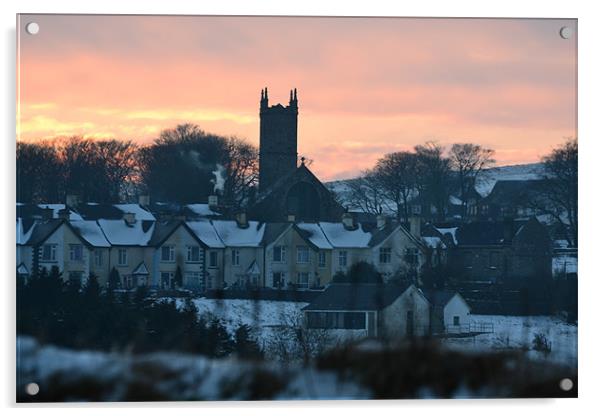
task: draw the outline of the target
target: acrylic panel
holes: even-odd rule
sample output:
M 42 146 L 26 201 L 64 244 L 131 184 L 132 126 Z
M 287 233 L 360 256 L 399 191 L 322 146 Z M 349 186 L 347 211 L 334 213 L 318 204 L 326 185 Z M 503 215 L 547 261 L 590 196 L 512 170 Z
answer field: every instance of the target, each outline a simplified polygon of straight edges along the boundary
M 18 402 L 287 400 L 577 397 L 577 386 L 577 19 L 456 18 L 82 15 L 23 14 L 17 16 L 17 204 L 16 208 L 17 398 Z

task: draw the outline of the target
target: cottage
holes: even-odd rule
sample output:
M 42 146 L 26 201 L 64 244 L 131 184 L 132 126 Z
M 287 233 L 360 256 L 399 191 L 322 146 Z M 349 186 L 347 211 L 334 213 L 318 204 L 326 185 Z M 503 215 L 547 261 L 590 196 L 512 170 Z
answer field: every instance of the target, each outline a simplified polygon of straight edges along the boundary
M 435 290 L 437 289 L 426 290 L 422 289 L 423 293 L 429 301 L 431 309 L 430 316 L 430 331 L 432 334 L 451 333 L 462 333 L 470 331 L 470 307 L 459 293 L 451 290 Z
M 342 338 L 374 337 L 397 338 L 419 335 L 425 335 L 429 334 L 430 318 L 430 305 L 424 294 L 413 285 L 379 284 L 332 284 L 309 305 L 304 308 L 305 322 L 306 326 L 311 329 L 318 329 L 331 330 Z

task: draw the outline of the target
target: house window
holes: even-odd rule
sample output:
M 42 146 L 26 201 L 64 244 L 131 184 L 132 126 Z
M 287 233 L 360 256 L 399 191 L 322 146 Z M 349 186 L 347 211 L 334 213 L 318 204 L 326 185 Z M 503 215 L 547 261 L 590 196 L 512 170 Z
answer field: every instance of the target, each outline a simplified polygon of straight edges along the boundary
M 422 208 L 421 205 L 412 205 L 411 211 L 412 209 L 412 214 L 419 215 L 420 215 L 422 210 L 420 209 Z
M 119 249 L 118 252 L 118 265 L 121 266 L 126 266 L 128 261 L 127 256 L 127 249 Z
M 309 263 L 309 247 L 305 246 L 297 246 L 297 263 Z
M 56 261 L 56 244 L 44 244 L 42 248 L 42 259 L 40 260 L 47 262 L 52 262 Z
M 97 267 L 101 267 L 103 262 L 103 255 L 102 251 L 98 250 L 95 250 L 94 253 L 94 265 Z
M 286 260 L 286 246 L 275 246 L 273 250 L 273 262 L 278 263 L 284 263 Z
M 282 288 L 284 285 L 284 277 L 282 272 L 273 272 L 272 275 L 272 287 L 275 288 Z
M 347 251 L 339 251 L 339 255 L 338 257 L 339 263 L 339 267 L 346 267 L 347 265 L 348 256 L 347 255 Z
M 69 245 L 69 255 L 70 261 L 77 262 L 83 261 L 83 245 L 79 244 L 73 244 Z
M 460 317 L 458 316 L 453 316 L 453 325 L 455 326 L 459 326 L 460 324 Z
M 391 248 L 386 247 L 388 248 L 380 248 L 379 253 L 379 262 L 382 264 L 387 264 L 391 263 Z
M 209 254 L 209 268 L 217 268 L 218 262 L 218 253 L 215 251 L 210 251 Z
M 233 249 L 231 252 L 231 264 L 234 266 L 239 266 L 240 262 L 240 254 L 239 250 L 237 250 Z
M 319 251 L 318 256 L 318 267 L 323 268 L 327 267 L 326 266 L 326 252 L 324 251 Z
M 485 204 L 481 206 L 481 213 L 482 215 L 486 215 L 488 214 L 489 206 L 486 204 Z
M 171 288 L 173 281 L 174 277 L 174 273 L 172 272 L 161 272 L 161 288 L 165 289 L 170 288 Z
M 307 312 L 306 316 L 307 318 L 307 324 L 309 328 L 330 329 L 365 329 L 366 325 L 365 312 Z
M 175 260 L 175 246 L 171 245 L 168 245 L 161 247 L 161 261 L 164 262 L 174 262 Z
M 406 262 L 410 264 L 411 265 L 417 265 L 418 263 L 419 256 L 419 252 L 417 248 L 408 248 L 405 250 L 405 254 Z
M 185 277 L 184 286 L 201 286 L 201 290 L 204 290 L 204 282 L 202 282 L 202 273 L 200 272 L 186 272 L 184 276 Z
M 201 260 L 201 251 L 199 246 L 187 246 L 187 262 L 190 263 L 199 263 Z
M 297 284 L 299 288 L 305 289 L 309 288 L 309 273 L 305 272 L 299 272 L 297 275 Z

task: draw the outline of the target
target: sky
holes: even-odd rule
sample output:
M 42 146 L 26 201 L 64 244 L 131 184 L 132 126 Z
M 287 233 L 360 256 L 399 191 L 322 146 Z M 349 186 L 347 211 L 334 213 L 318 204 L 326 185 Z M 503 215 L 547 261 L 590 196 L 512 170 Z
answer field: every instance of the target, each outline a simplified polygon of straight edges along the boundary
M 321 180 L 347 179 L 370 167 L 386 153 L 410 149 L 429 140 L 448 147 L 455 142 L 473 142 L 494 149 L 498 166 L 535 162 L 568 137 L 576 137 L 576 35 L 567 40 L 558 35 L 564 25 L 576 29 L 576 20 L 540 19 L 466 19 L 163 16 L 21 15 L 18 40 L 18 140 L 35 141 L 70 135 L 131 140 L 144 144 L 152 143 L 162 130 L 190 121 L 208 132 L 239 137 L 259 145 L 259 102 L 261 89 L 267 86 L 271 105 L 288 102 L 290 88 L 297 88 L 299 103 L 298 152 L 311 161 L 311 168 Z M 24 29 L 32 20 L 39 24 L 39 34 L 29 35 Z

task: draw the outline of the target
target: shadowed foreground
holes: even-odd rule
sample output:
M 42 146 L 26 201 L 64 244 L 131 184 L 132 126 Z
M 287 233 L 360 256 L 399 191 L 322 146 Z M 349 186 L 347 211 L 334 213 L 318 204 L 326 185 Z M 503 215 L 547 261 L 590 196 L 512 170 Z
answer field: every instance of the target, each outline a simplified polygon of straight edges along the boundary
M 457 398 L 568 397 L 577 397 L 577 376 L 562 367 L 530 361 L 520 353 L 470 354 L 446 351 L 430 343 L 424 343 L 390 346 L 368 343 L 332 350 L 319 357 L 310 365 L 243 361 L 236 359 L 210 359 L 200 356 L 165 353 L 134 355 L 69 350 L 40 345 L 32 338 L 20 337 L 18 341 L 17 398 L 19 402 L 80 401 L 261 400 Z M 568 393 L 559 388 L 560 380 L 567 377 L 571 378 L 575 386 Z M 26 395 L 26 385 L 32 382 L 38 383 L 41 389 L 35 397 Z

